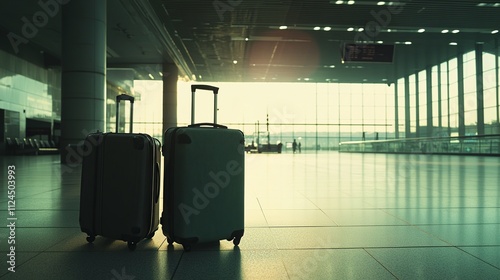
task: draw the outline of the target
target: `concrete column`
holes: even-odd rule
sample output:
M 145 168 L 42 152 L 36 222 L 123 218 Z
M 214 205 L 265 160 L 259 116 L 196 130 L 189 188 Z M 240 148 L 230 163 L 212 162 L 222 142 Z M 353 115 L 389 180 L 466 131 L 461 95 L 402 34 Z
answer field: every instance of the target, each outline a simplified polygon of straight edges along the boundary
M 83 140 L 88 133 L 98 131 L 104 131 L 105 127 L 106 80 L 106 0 L 72 0 L 62 7 L 62 59 L 61 126 L 61 163 L 68 163 L 81 162 L 81 154 L 76 151 L 70 151 L 66 146 L 70 144 L 76 144 Z
M 177 93 L 178 71 L 178 67 L 174 64 L 164 64 L 163 67 L 163 131 L 166 131 L 169 127 L 173 127 L 177 126 Z

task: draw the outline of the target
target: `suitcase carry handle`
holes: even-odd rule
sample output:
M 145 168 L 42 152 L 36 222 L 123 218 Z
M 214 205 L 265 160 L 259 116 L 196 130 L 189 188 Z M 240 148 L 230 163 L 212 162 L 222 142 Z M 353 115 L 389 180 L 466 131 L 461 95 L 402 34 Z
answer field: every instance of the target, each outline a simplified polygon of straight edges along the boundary
M 195 85 L 191 85 L 192 98 L 191 111 L 191 125 L 195 124 L 195 93 L 197 89 L 206 90 L 212 91 L 214 94 L 214 119 L 213 123 L 217 125 L 217 97 L 219 88 L 214 86 L 199 84 Z
M 187 126 L 190 127 L 196 127 L 207 126 L 211 126 L 217 128 L 227 129 L 228 127 L 226 126 L 214 123 L 198 123 L 196 124 L 192 124 Z
M 119 104 L 121 100 L 123 100 L 130 101 L 131 105 L 130 118 L 130 133 L 132 133 L 133 125 L 133 106 L 135 98 L 132 96 L 124 94 L 123 94 L 116 96 L 116 131 L 118 134 L 119 126 Z

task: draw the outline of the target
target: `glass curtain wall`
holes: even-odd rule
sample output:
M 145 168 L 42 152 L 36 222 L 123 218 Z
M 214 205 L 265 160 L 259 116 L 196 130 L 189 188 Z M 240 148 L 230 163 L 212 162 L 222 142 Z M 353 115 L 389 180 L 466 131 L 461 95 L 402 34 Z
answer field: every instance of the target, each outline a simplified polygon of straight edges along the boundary
M 458 77 L 458 61 L 456 57 L 429 68 L 398 79 L 397 104 L 395 104 L 395 86 L 384 84 L 292 83 L 213 83 L 221 88 L 219 96 L 218 117 L 220 123 L 240 129 L 245 133 L 247 142 L 255 141 L 277 143 L 283 143 L 286 151 L 294 139 L 301 143 L 303 150 L 331 150 L 337 148 L 339 142 L 350 141 L 395 139 L 396 108 L 398 108 L 398 129 L 400 138 L 425 137 L 430 122 L 433 136 L 457 136 L 459 129 L 458 81 L 463 78 L 464 86 L 464 115 L 466 135 L 477 135 L 477 80 L 475 51 L 463 53 L 463 77 Z M 482 57 L 483 61 L 484 115 L 486 134 L 500 134 L 498 67 L 500 60 L 498 47 L 489 45 L 484 48 Z M 137 91 L 143 92 L 141 101 L 136 103 L 138 112 L 136 122 L 137 131 L 148 132 L 157 137 L 161 137 L 161 81 L 156 85 L 136 83 Z M 178 117 L 179 125 L 187 125 L 190 121 L 191 96 L 189 87 L 192 83 L 178 82 Z M 196 122 L 211 122 L 213 117 L 212 94 L 197 94 L 196 109 Z M 406 120 L 406 91 L 405 82 L 409 82 L 409 120 Z M 427 100 L 428 83 L 431 83 L 432 100 Z M 432 120 L 428 120 L 428 109 L 432 109 Z M 404 134 L 408 123 L 410 135 Z
M 464 85 L 464 119 L 466 128 L 465 135 L 477 135 L 477 102 L 476 87 L 477 89 L 476 80 L 476 71 L 475 52 L 471 51 L 463 55 L 463 59 L 464 63 L 463 67 L 464 71 L 463 70 L 464 75 L 463 79 Z

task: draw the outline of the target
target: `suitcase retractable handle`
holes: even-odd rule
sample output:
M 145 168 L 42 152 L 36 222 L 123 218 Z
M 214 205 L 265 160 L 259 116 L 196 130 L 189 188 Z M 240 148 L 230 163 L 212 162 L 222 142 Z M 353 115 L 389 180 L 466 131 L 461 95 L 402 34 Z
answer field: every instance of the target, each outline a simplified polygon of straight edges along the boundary
M 121 100 L 125 100 L 130 101 L 131 105 L 130 118 L 130 133 L 132 133 L 133 121 L 133 106 L 135 98 L 132 96 L 124 94 L 122 94 L 116 96 L 116 131 L 118 134 L 119 124 L 119 104 Z
M 214 86 L 198 84 L 199 85 L 191 85 L 192 98 L 191 115 L 191 125 L 193 125 L 195 120 L 195 93 L 197 89 L 206 90 L 212 91 L 214 94 L 214 124 L 217 124 L 217 97 L 219 88 Z

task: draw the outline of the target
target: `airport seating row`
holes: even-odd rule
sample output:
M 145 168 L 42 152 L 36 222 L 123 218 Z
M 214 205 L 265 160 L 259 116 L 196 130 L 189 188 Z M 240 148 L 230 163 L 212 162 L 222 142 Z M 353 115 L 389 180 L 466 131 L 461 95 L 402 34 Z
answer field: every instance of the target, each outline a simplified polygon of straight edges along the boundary
M 20 139 L 16 138 L 12 139 L 8 137 L 6 139 L 6 153 L 12 155 L 35 155 L 54 154 L 58 154 L 59 150 L 56 145 L 54 141 L 50 140 L 41 140 L 29 138 Z

